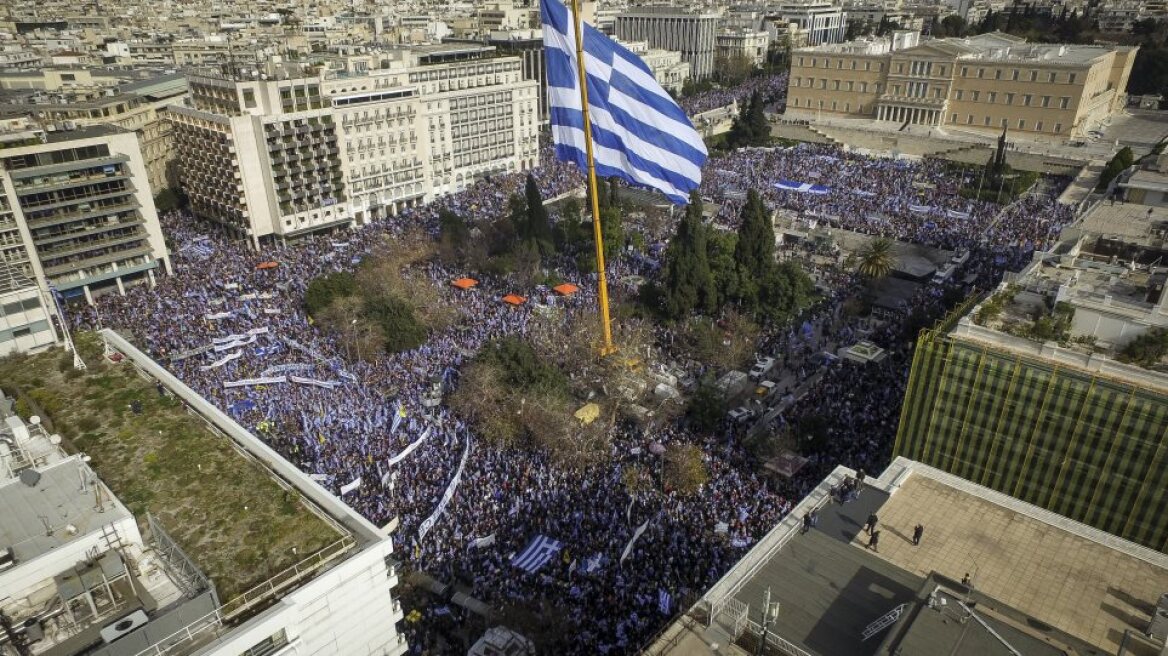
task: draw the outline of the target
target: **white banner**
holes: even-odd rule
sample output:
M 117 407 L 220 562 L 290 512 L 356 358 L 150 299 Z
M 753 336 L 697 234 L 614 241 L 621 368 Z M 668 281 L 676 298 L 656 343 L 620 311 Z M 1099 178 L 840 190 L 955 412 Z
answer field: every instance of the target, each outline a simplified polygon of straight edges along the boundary
M 315 386 L 328 389 L 332 389 L 341 385 L 341 383 L 334 381 L 324 381 L 296 376 L 292 374 L 289 378 L 291 382 L 301 384 Z
M 225 364 L 242 356 L 243 352 L 241 351 L 236 351 L 236 352 L 229 354 L 218 360 L 208 365 L 201 366 L 199 370 L 205 371 L 217 368 Z
M 405 458 L 422 444 L 428 437 L 431 429 L 428 427 L 423 433 L 419 439 L 409 445 L 401 452 L 389 459 L 387 465 L 393 466 Z
M 278 374 L 296 371 L 309 371 L 315 368 L 316 365 L 304 363 L 294 363 L 290 364 L 278 365 L 267 368 L 260 374 L 263 376 L 270 376 Z
M 471 451 L 471 440 L 468 434 L 466 447 L 462 456 L 456 473 L 443 495 L 433 514 L 424 521 L 419 528 L 418 539 L 419 542 L 424 539 L 440 517 L 449 503 L 460 481 L 466 462 Z
M 253 343 L 257 340 L 256 335 L 252 334 L 245 339 L 241 339 L 226 343 L 216 344 L 212 347 L 214 351 L 219 352 L 245 346 Z
M 342 496 L 356 490 L 361 487 L 362 480 L 360 476 L 359 476 L 348 484 L 345 485 L 340 488 L 340 493 Z
M 222 385 L 226 388 L 231 388 L 271 384 L 282 383 L 286 383 L 288 379 L 284 376 L 276 376 L 272 377 L 266 377 L 250 379 L 246 379 L 235 381 L 225 381 Z
M 624 549 L 619 562 L 623 564 L 623 562 L 630 554 L 636 541 L 638 540 L 647 528 L 650 520 L 647 520 L 636 529 L 632 537 Z
M 277 308 L 264 307 L 262 311 L 264 315 L 277 315 L 281 314 L 281 310 Z
M 489 546 L 494 545 L 496 538 L 495 534 L 492 534 L 485 537 L 478 538 L 471 541 L 469 545 L 470 548 L 483 548 Z
M 229 318 L 233 316 L 233 313 L 229 311 L 212 314 L 209 314 L 204 317 L 208 320 L 217 320 Z

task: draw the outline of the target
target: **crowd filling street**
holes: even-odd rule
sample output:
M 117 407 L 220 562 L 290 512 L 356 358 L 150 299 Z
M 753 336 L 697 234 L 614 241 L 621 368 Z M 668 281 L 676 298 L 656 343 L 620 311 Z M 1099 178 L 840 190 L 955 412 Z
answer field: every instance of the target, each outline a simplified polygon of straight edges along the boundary
M 789 406 L 768 428 L 781 431 L 815 425 L 817 437 L 796 444 L 809 463 L 790 479 L 765 471 L 744 445 L 748 425 L 728 422 L 713 432 L 698 432 L 683 417 L 647 426 L 618 421 L 612 427 L 609 459 L 573 467 L 537 451 L 494 448 L 445 404 L 427 403 L 436 383 L 448 392 L 458 386 L 459 372 L 484 344 L 500 336 L 528 336 L 538 307 L 554 303 L 564 321 L 596 315 L 595 275 L 581 275 L 564 262 L 559 273 L 582 288 L 576 296 L 558 297 L 545 288 L 517 289 L 513 278 L 451 268 L 435 260 L 415 265 L 411 275 L 429 279 L 459 318 L 412 351 L 356 358 L 308 316 L 303 299 L 308 284 L 321 274 L 352 269 L 386 237 L 395 238 L 418 226 L 437 237 L 439 209 L 446 208 L 477 222 L 506 214 L 509 195 L 522 191 L 525 174 L 497 175 L 461 192 L 364 227 L 283 244 L 263 243 L 258 251 L 183 212 L 169 213 L 163 225 L 172 246 L 174 276 L 98 299 L 96 306 L 74 312 L 74 324 L 120 329 L 188 384 L 378 526 L 400 519 L 394 542 L 408 569 L 460 587 L 495 609 L 525 613 L 547 626 L 543 654 L 632 654 L 723 574 L 836 464 L 878 473 L 888 461 L 911 354 L 910 312 L 876 321 L 845 309 L 863 286 L 854 271 L 824 265 L 816 276 L 820 294 L 815 304 L 789 325 L 764 325 L 757 353 L 778 358 L 772 378 L 792 381 L 779 395 Z M 721 208 L 712 221 L 733 229 L 746 189 L 757 189 L 771 209 L 786 209 L 804 221 L 948 249 L 968 249 L 972 256 L 948 283 L 922 285 L 910 305 L 916 320 L 938 318 L 974 288 L 990 289 L 1007 269 L 1018 269 L 1073 216 L 1048 193 L 1030 193 L 1008 207 L 959 197 L 957 186 L 977 184 L 975 171 L 964 173 L 940 162 L 876 158 L 828 146 L 805 144 L 787 148 L 745 149 L 710 157 L 700 193 Z M 442 600 L 408 609 L 403 627 L 414 654 L 466 653 L 460 626 L 470 612 Z M 693 444 L 701 449 L 710 480 L 697 494 L 683 496 L 660 485 L 627 491 L 621 475 L 632 463 L 658 473 L 662 450 Z M 544 199 L 582 188 L 583 178 L 572 166 L 556 162 L 547 148 L 534 173 Z M 864 338 L 890 353 L 883 363 L 860 365 L 815 357 L 824 350 Z M 733 92 L 711 92 L 682 103 L 692 113 L 725 105 L 758 89 L 781 88 L 779 79 L 760 78 Z M 653 280 L 659 260 L 625 255 L 609 263 L 612 281 L 636 274 Z M 541 535 L 558 543 L 545 557 L 517 565 L 513 559 Z M 681 362 L 686 354 L 672 351 L 669 327 L 654 327 L 662 354 Z M 480 281 L 472 290 L 455 289 L 449 282 L 467 274 Z M 516 307 L 499 301 L 507 293 L 522 293 L 530 302 Z M 804 257 L 800 246 L 783 246 L 780 257 Z M 644 250 L 660 254 L 665 244 L 659 239 Z

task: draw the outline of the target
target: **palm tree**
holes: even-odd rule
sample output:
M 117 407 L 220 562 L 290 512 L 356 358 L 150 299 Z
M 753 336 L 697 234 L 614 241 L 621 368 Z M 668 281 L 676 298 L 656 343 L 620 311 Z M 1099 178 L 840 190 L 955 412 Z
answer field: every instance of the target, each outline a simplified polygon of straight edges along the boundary
M 880 237 L 872 241 L 859 252 L 859 262 L 857 268 L 859 274 L 870 279 L 877 279 L 888 275 L 892 270 L 896 261 L 896 257 L 892 250 L 893 240 L 886 237 Z

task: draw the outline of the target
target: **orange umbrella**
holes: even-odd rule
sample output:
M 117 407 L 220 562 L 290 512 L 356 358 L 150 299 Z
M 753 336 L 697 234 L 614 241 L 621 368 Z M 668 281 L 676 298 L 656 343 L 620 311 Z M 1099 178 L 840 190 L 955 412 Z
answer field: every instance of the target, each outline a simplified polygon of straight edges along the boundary
M 553 287 L 553 290 L 563 296 L 569 296 L 579 291 L 579 289 L 576 285 L 569 283 L 564 283 Z
M 517 306 L 521 305 L 526 302 L 527 298 L 514 294 L 510 294 L 503 297 L 502 300 L 504 302 L 512 305 Z
M 257 270 L 265 270 L 275 268 L 279 266 L 279 262 L 273 261 L 267 261 L 259 263 L 256 267 Z
M 463 277 L 452 281 L 452 285 L 460 289 L 466 290 L 477 286 L 478 282 L 477 280 L 467 277 Z

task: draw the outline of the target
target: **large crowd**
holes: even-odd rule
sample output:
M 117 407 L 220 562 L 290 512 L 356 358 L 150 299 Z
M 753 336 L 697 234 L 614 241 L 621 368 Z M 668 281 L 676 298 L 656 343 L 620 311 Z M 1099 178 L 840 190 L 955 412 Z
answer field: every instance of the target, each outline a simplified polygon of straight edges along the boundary
M 509 194 L 522 190 L 522 175 L 495 176 L 466 190 L 359 229 L 309 238 L 293 245 L 265 244 L 257 252 L 178 211 L 165 217 L 163 226 L 173 244 L 174 275 L 100 300 L 73 318 L 81 324 L 123 330 L 191 386 L 377 525 L 401 519 L 394 541 L 410 566 L 443 581 L 467 584 L 474 596 L 497 608 L 525 608 L 548 624 L 547 654 L 627 654 L 641 647 L 686 600 L 708 588 L 837 463 L 877 472 L 888 459 L 910 353 L 897 322 L 874 326 L 840 310 L 857 281 L 849 271 L 831 271 L 819 279 L 825 295 L 792 326 L 769 326 L 760 341 L 760 351 L 783 356 L 781 368 L 804 381 L 820 366 L 821 377 L 779 421 L 797 425 L 813 414 L 827 418 L 826 438 L 806 447 L 811 463 L 791 480 L 762 475 L 732 425 L 704 435 L 680 419 L 649 428 L 615 423 L 610 456 L 604 463 L 569 468 L 536 451 L 493 449 L 447 406 L 426 403 L 436 384 L 450 390 L 461 366 L 491 339 L 528 333 L 536 304 L 557 304 L 565 318 L 594 311 L 593 277 L 561 271 L 583 288 L 576 297 L 553 297 L 547 289 L 516 289 L 512 279 L 452 269 L 434 260 L 420 264 L 410 274 L 429 278 L 460 318 L 415 350 L 355 360 L 306 314 L 302 300 L 309 281 L 325 273 L 353 269 L 379 242 L 420 226 L 436 236 L 440 208 L 478 220 L 504 215 Z M 1046 194 L 1029 195 L 1006 209 L 956 196 L 960 176 L 934 162 L 911 163 L 856 155 L 834 147 L 805 145 L 790 149 L 739 151 L 709 162 L 702 193 L 722 205 L 717 221 L 733 224 L 744 189 L 759 189 L 769 204 L 838 226 L 946 248 L 967 247 L 975 252 L 967 267 L 982 276 L 983 285 L 1048 241 L 1071 214 Z M 710 479 L 699 494 L 688 496 L 657 488 L 625 490 L 621 474 L 632 463 L 657 472 L 661 452 L 682 444 L 700 446 Z M 457 628 L 460 609 L 437 605 L 417 609 L 405 626 L 413 654 L 466 653 Z M 891 358 L 862 372 L 849 364 L 823 364 L 812 357 L 828 344 L 843 344 L 862 335 L 888 348 Z M 535 178 L 545 199 L 581 187 L 577 170 L 554 161 L 546 148 Z M 510 559 L 540 535 L 562 542 L 563 549 L 534 573 L 517 569 Z M 945 290 L 925 285 L 913 305 L 936 316 L 945 310 Z M 631 272 L 653 275 L 654 260 L 623 257 L 610 264 L 616 280 Z M 824 195 L 779 190 L 780 179 L 830 187 Z M 449 282 L 469 272 L 481 282 L 475 289 L 457 290 Z M 499 301 L 515 291 L 538 301 L 516 307 Z M 620 556 L 636 529 L 647 527 L 623 562 Z M 665 244 L 651 243 L 646 250 L 658 254 Z

